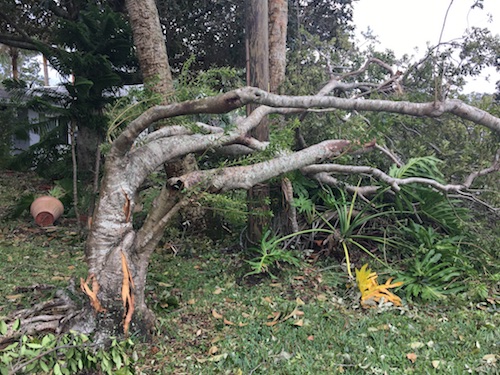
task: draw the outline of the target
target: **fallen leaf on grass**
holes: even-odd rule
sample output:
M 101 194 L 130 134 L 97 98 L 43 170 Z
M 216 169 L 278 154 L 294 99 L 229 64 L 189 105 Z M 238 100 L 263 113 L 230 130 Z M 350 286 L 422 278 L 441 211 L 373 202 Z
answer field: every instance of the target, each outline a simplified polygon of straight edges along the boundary
M 280 354 L 279 354 L 274 358 L 274 362 L 276 363 L 284 360 L 286 361 L 290 360 L 293 356 L 293 354 L 287 352 L 283 350 L 282 350 Z
M 280 312 L 274 312 L 270 314 L 267 317 L 267 319 L 270 319 L 277 320 L 281 314 Z
M 208 361 L 214 362 L 218 362 L 226 358 L 227 358 L 228 354 L 226 353 L 222 353 L 224 354 L 215 355 L 208 359 Z
M 406 355 L 407 359 L 409 359 L 412 363 L 416 363 L 415 362 L 417 358 L 417 355 L 414 353 L 409 353 Z
M 497 358 L 495 354 L 488 354 L 482 357 L 483 360 L 490 364 L 495 364 L 497 360 Z
M 196 361 L 199 363 L 204 363 L 208 361 L 213 362 L 218 362 L 222 360 L 223 359 L 227 358 L 228 354 L 227 353 L 223 353 L 221 354 L 215 355 L 208 358 L 199 358 L 195 357 Z
M 277 321 L 273 321 L 264 323 L 266 326 L 270 326 L 270 327 L 275 325 L 279 322 Z
M 301 327 L 305 324 L 304 323 L 303 319 L 300 319 L 296 320 L 293 324 L 293 325 Z
M 323 302 L 327 300 L 327 296 L 325 294 L 321 293 L 322 294 L 318 294 L 316 297 L 317 300 L 321 302 Z
M 312 335 L 311 335 L 307 337 L 308 342 L 309 341 L 313 341 L 314 340 L 314 336 Z
M 15 295 L 10 295 L 6 296 L 7 299 L 11 301 L 13 301 L 19 299 L 24 295 L 20 294 L 17 294 Z
M 196 301 L 195 299 L 189 299 L 187 302 L 188 305 L 194 305 Z
M 412 342 L 410 345 L 411 349 L 413 349 L 413 350 L 421 348 L 425 346 L 425 344 L 421 342 Z
M 223 288 L 217 287 L 213 292 L 214 296 L 215 295 L 221 294 L 223 290 L 221 289 Z
M 217 319 L 223 319 L 223 315 L 219 314 L 214 308 L 212 311 L 212 316 Z
M 431 363 L 433 367 L 433 368 L 438 369 L 441 363 L 441 361 L 437 360 L 433 360 Z
M 299 316 L 303 316 L 304 314 L 304 312 L 295 308 L 292 312 L 283 318 L 282 321 L 284 321 L 288 320 L 288 319 L 293 317 L 295 318 Z
M 215 346 L 210 347 L 209 352 L 208 350 L 208 354 L 213 355 L 218 352 L 218 347 L 214 345 Z
M 51 280 L 56 281 L 65 281 L 70 279 L 70 277 L 57 276 L 53 276 L 52 278 L 51 276 Z
M 229 325 L 234 325 L 236 324 L 230 321 L 225 318 L 223 320 L 224 324 Z

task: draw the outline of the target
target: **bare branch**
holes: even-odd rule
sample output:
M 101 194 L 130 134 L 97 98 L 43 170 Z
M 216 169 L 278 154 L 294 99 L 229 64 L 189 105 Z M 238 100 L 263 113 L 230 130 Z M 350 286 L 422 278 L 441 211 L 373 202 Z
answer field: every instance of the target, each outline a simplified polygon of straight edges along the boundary
M 396 192 L 400 191 L 400 185 L 404 185 L 416 183 L 416 184 L 427 185 L 444 192 L 459 192 L 465 187 L 462 185 L 454 185 L 450 184 L 446 185 L 440 183 L 434 180 L 425 178 L 417 177 L 403 178 L 405 179 L 394 178 L 388 175 L 379 169 L 365 166 L 357 166 L 333 164 L 317 164 L 315 165 L 310 165 L 302 168 L 301 170 L 304 174 L 313 175 L 323 172 L 341 174 L 366 174 L 374 177 L 388 184 Z
M 347 99 L 328 96 L 288 96 L 271 94 L 259 89 L 246 87 L 242 89 L 237 90 L 239 97 L 242 102 L 252 102 L 275 107 L 302 108 L 335 108 L 347 110 L 365 111 L 386 112 L 397 113 L 414 116 L 439 117 L 446 113 L 451 113 L 462 118 L 487 127 L 500 134 L 500 119 L 478 108 L 469 105 L 457 99 L 446 100 L 442 102 L 416 103 L 405 101 L 392 101 L 360 99 Z
M 324 184 L 337 187 L 341 186 L 349 192 L 353 194 L 356 193 L 362 197 L 371 196 L 375 195 L 380 188 L 379 186 L 356 186 L 344 183 L 340 181 L 336 178 L 325 172 L 321 172 L 310 176 L 313 178 Z
M 470 188 L 470 187 L 476 178 L 482 176 L 492 173 L 500 171 L 500 149 L 498 149 L 496 154 L 494 158 L 494 160 L 491 166 L 480 171 L 477 171 L 470 174 L 466 179 L 464 183 L 465 188 Z
M 386 147 L 377 144 L 376 143 L 375 148 L 383 153 L 387 156 L 399 167 L 400 167 L 403 165 L 400 159 L 392 152 Z

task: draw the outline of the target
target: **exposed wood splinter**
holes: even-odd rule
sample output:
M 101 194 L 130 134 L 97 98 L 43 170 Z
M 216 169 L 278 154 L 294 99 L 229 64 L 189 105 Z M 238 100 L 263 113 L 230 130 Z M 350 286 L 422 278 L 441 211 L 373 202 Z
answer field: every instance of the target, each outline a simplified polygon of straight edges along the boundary
M 125 335 L 127 335 L 134 310 L 134 293 L 133 295 L 134 283 L 131 275 L 126 258 L 122 250 L 121 256 L 123 275 L 122 292 L 121 292 L 123 304 L 124 311 L 124 315 L 123 328 Z
M 94 274 L 90 274 L 86 280 L 80 277 L 80 282 L 81 290 L 89 297 L 91 305 L 96 312 L 106 312 L 107 310 L 103 308 L 100 302 L 97 297 L 97 294 L 99 290 L 99 286 Z M 92 281 L 92 289 L 87 285 Z

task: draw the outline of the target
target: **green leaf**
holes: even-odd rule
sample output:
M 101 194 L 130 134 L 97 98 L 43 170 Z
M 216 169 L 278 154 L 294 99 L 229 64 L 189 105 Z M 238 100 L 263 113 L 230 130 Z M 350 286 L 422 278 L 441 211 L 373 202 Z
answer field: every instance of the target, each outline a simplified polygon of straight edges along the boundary
M 19 344 L 19 342 L 15 342 L 15 343 L 8 345 L 5 349 L 4 347 L 3 352 L 7 352 L 11 351 L 16 348 Z
M 5 335 L 7 332 L 7 327 L 6 323 L 2 320 L 0 320 L 0 333 L 1 335 Z
M 13 325 L 13 330 L 15 331 L 19 330 L 21 323 L 20 319 L 16 319 Z M 23 337 L 25 337 L 24 335 Z
M 26 343 L 27 347 L 34 349 L 39 349 L 43 348 L 43 345 L 36 343 Z
M 115 351 L 112 352 L 113 361 L 115 365 L 115 367 L 119 369 L 120 368 L 122 367 L 122 359 L 120 354 Z
M 42 370 L 43 371 L 47 373 L 49 372 L 49 368 L 45 361 L 43 360 L 42 359 L 39 363 L 40 367 Z
M 54 375 L 63 375 L 63 374 L 60 367 L 59 363 L 56 363 L 53 369 Z
M 51 335 L 47 335 L 43 337 L 42 342 L 42 346 L 47 348 L 51 344 L 53 343 L 54 337 Z

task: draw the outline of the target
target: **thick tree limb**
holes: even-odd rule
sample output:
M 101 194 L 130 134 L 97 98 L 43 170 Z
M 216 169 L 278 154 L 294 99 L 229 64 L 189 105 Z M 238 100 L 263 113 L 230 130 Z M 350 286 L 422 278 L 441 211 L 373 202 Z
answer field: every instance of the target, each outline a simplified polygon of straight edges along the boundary
M 446 100 L 442 102 L 414 103 L 406 101 L 392 101 L 360 99 L 347 99 L 328 96 L 288 96 L 271 94 L 259 89 L 246 87 L 242 89 L 236 90 L 241 101 L 244 102 L 253 102 L 273 107 L 303 108 L 306 109 L 318 107 L 321 108 L 334 108 L 348 110 L 364 111 L 387 112 L 396 113 L 414 116 L 438 117 L 446 113 L 450 113 L 462 118 L 487 127 L 500 134 L 500 119 L 478 108 L 469 105 L 457 99 Z
M 110 153 L 118 157 L 126 154 L 139 134 L 155 122 L 164 119 L 189 114 L 211 113 L 215 114 L 226 113 L 245 105 L 241 102 L 236 90 L 218 96 L 189 101 L 162 106 L 157 106 L 150 108 L 129 124 L 129 125 L 114 142 L 113 147 Z
M 180 189 L 190 189 L 195 187 L 212 192 L 222 192 L 234 189 L 248 189 L 257 184 L 284 173 L 298 169 L 315 162 L 319 162 L 340 154 L 350 145 L 350 141 L 340 140 L 333 140 L 329 141 L 325 141 L 300 151 L 264 162 L 248 166 L 243 166 L 231 167 L 220 169 L 200 171 L 196 171 L 182 176 L 169 179 L 167 183 L 171 186 Z

